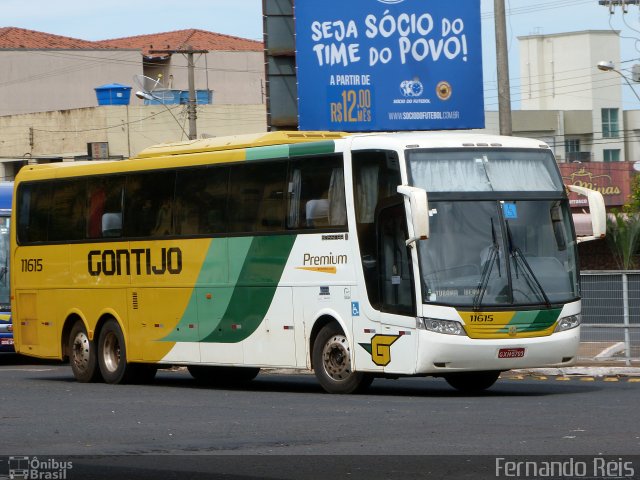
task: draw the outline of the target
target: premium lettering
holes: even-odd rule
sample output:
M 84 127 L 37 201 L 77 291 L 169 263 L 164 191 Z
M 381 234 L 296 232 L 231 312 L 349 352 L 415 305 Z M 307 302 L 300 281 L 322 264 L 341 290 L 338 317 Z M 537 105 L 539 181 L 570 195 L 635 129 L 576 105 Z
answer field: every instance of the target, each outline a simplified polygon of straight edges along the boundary
M 98 276 L 102 274 L 108 276 L 133 275 L 158 275 L 169 274 L 173 275 L 180 274 L 182 270 L 182 253 L 180 248 L 172 247 L 153 251 L 148 248 L 108 250 L 93 250 L 88 253 L 88 271 L 91 276 Z
M 333 255 L 331 252 L 329 255 L 319 256 L 314 255 L 307 253 L 304 254 L 303 263 L 306 266 L 316 266 L 335 265 L 348 264 L 347 255 Z

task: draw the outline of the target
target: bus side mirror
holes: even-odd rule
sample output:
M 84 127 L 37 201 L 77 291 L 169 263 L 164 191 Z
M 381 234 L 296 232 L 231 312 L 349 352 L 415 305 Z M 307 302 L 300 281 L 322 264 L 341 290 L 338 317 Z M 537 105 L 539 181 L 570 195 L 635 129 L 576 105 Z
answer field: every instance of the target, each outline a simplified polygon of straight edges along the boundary
M 403 195 L 409 199 L 411 220 L 413 228 L 413 236 L 406 241 L 406 246 L 418 240 L 426 240 L 429 236 L 429 226 L 428 205 L 427 194 L 425 190 L 409 186 L 401 185 L 397 187 L 397 192 Z
M 577 235 L 577 242 L 589 241 L 604 238 L 606 234 L 606 211 L 603 197 L 600 192 L 587 188 L 574 185 L 566 185 L 567 189 L 571 192 L 587 197 L 589 208 L 589 212 L 592 229 L 591 235 Z

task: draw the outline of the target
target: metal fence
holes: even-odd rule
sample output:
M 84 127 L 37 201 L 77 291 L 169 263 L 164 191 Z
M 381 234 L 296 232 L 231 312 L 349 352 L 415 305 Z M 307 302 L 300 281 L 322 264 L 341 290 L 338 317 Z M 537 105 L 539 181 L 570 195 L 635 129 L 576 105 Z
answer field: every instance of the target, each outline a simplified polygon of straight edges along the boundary
M 612 362 L 630 365 L 640 360 L 640 271 L 585 271 L 581 273 L 582 297 L 582 315 L 581 344 L 579 352 L 579 360 L 589 360 L 597 362 Z

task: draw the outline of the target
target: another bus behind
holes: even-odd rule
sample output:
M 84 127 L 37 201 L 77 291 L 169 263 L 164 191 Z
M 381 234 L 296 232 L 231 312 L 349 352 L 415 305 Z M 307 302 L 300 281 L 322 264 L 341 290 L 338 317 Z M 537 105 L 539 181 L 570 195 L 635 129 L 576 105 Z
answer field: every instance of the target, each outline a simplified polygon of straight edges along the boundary
M 13 352 L 14 348 L 13 331 L 11 319 L 11 309 L 9 279 L 10 240 L 9 229 L 10 231 L 11 212 L 13 188 L 13 182 L 0 182 L 0 352 Z

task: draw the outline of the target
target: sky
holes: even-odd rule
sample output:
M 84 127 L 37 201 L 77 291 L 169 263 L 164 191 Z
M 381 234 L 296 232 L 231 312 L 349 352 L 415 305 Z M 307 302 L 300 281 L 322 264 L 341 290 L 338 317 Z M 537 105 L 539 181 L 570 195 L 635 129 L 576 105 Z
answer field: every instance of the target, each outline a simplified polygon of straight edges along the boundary
M 88 40 L 100 40 L 194 28 L 258 40 L 262 40 L 262 0 L 186 0 L 170 1 L 112 0 L 99 2 L 88 0 L 0 0 L 0 27 L 12 26 Z M 640 15 L 640 6 L 629 6 L 626 15 L 618 6 L 611 15 L 608 7 L 599 5 L 598 0 L 504 0 L 507 13 L 507 25 L 512 103 L 515 109 L 519 107 L 518 37 L 533 34 L 547 34 L 589 30 L 607 30 L 612 28 L 621 32 L 621 71 L 626 72 L 636 59 L 640 62 Z M 494 20 L 493 14 L 494 0 L 481 0 L 481 9 L 485 95 L 485 109 L 497 110 Z M 627 84 L 622 84 L 624 108 L 640 108 L 638 100 Z M 427 3 L 433 0 L 419 0 Z

